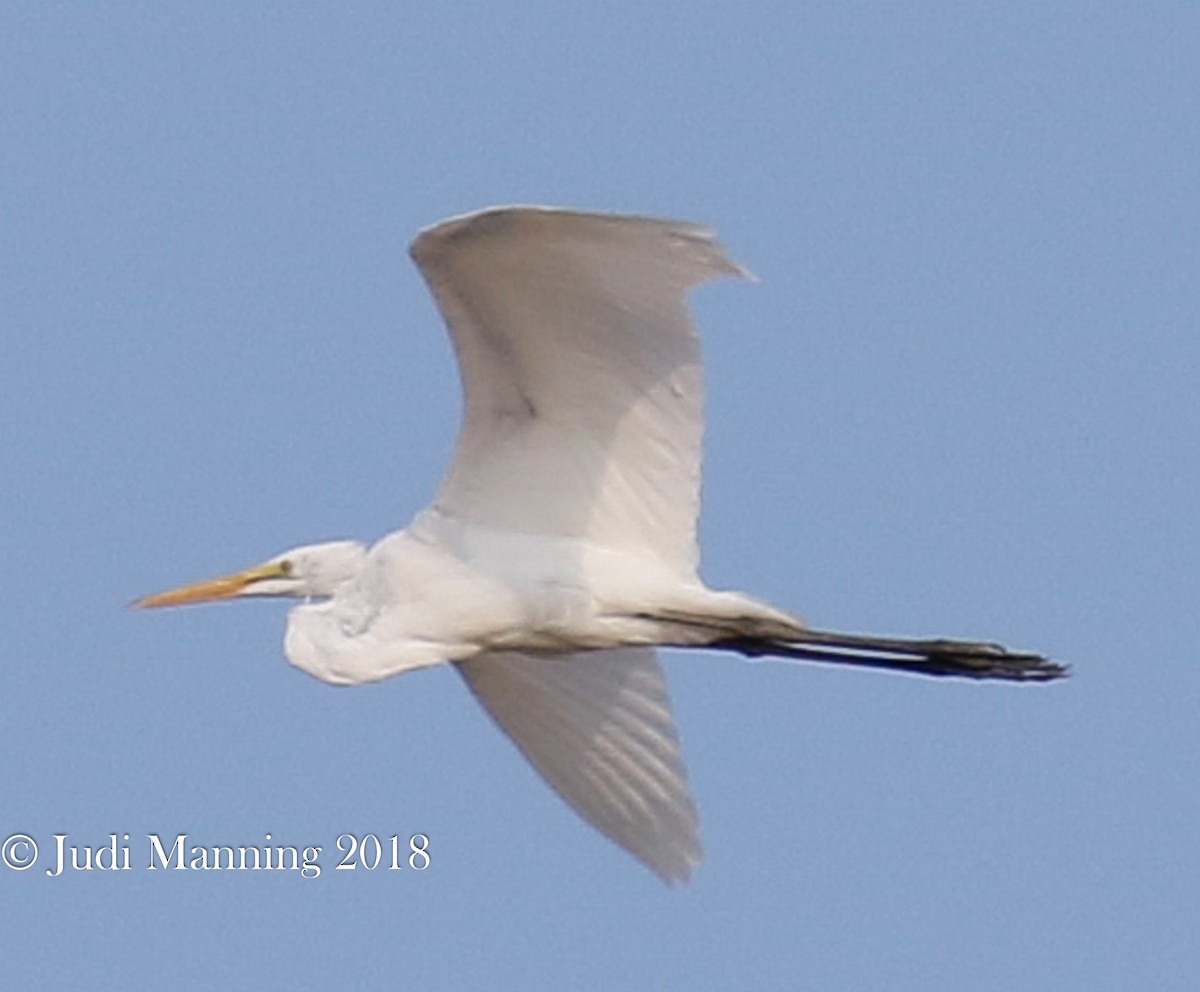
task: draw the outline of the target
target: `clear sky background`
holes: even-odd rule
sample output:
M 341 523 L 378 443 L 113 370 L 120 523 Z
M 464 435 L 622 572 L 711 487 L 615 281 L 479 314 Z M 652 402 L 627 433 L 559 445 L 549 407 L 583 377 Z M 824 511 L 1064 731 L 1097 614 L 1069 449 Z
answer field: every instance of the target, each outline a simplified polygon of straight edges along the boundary
M 0 729 L 0 832 L 98 845 L 128 832 L 134 868 L 54 877 L 0 868 L 3 970 L 10 987 L 572 989 L 1194 990 L 1200 980 L 1200 729 L 1200 512 L 1200 13 L 1186 3 L 535 4 L 6 3 L 0 17 Z M 1073 662 L 1074 679 L 1055 686 L 974 685 L 675 652 L 665 658 L 702 820 L 707 859 L 689 887 L 673 891 L 574 817 L 527 767 L 447 668 L 336 691 L 283 662 L 284 604 L 261 602 L 142 614 L 125 608 L 134 596 L 253 563 L 295 544 L 350 535 L 371 540 L 401 525 L 432 495 L 458 425 L 458 380 L 439 318 L 404 251 L 415 230 L 454 213 L 510 201 L 674 215 L 710 223 L 761 282 L 708 285 L 694 297 L 710 372 L 703 540 L 708 581 L 761 595 L 830 628 L 990 637 Z M 322 844 L 323 874 L 146 872 L 149 832 L 205 844 Z M 333 871 L 339 833 L 430 836 L 428 871 Z

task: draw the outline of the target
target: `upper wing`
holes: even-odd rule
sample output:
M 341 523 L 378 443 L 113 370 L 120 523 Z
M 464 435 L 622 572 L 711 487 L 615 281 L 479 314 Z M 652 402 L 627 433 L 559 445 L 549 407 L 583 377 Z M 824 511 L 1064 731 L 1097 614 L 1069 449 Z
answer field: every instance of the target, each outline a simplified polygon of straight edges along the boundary
M 686 881 L 701 857 L 696 810 L 692 802 L 664 678 L 652 648 L 634 648 L 549 656 L 486 652 L 456 666 L 478 700 L 545 779 L 586 820 L 670 883 Z
M 455 455 L 433 505 L 441 512 L 464 521 L 515 532 L 589 538 L 607 546 L 647 549 L 681 570 L 694 570 L 702 423 L 702 371 L 697 338 L 684 299 L 687 289 L 723 274 L 745 274 L 723 251 L 708 229 L 680 221 L 511 206 L 455 218 L 421 232 L 410 249 L 443 314 L 457 354 L 464 388 L 464 417 Z

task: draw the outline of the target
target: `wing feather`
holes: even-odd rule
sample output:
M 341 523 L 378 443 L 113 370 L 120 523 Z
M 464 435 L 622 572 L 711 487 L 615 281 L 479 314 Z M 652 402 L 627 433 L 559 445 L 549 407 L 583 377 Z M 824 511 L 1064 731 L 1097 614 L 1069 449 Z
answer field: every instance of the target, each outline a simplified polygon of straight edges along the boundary
M 511 206 L 456 218 L 421 232 L 410 250 L 439 305 L 457 353 L 464 390 L 464 416 L 455 454 L 432 508 L 457 520 L 512 532 L 586 538 L 609 547 L 648 550 L 684 574 L 695 570 L 702 413 L 702 368 L 697 338 L 684 297 L 691 287 L 724 274 L 745 274 L 723 251 L 706 228 L 678 221 Z
M 633 648 L 560 655 L 538 655 L 504 652 L 485 653 L 456 666 L 479 702 L 543 777 L 578 814 L 670 883 L 685 882 L 701 857 L 697 815 L 691 796 L 663 673 L 652 648 Z

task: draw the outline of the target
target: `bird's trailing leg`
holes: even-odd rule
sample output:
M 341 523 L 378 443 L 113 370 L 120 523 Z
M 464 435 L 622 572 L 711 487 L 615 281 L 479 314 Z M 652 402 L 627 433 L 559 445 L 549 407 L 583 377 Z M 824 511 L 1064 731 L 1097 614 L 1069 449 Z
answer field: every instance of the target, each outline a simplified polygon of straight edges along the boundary
M 763 615 L 728 616 L 694 615 L 673 611 L 657 616 L 678 634 L 677 646 L 698 646 L 733 651 L 752 658 L 777 657 L 801 661 L 847 665 L 890 670 L 930 676 L 949 676 L 982 680 L 1049 681 L 1068 675 L 1068 667 L 1036 653 L 1011 650 L 994 643 L 937 638 L 919 639 L 853 634 L 812 629 L 795 619 L 766 607 Z
M 752 636 L 722 639 L 710 643 L 710 647 L 735 651 L 749 657 L 773 656 L 799 660 L 877 668 L 926 675 L 1014 681 L 1048 681 L 1067 676 L 1067 667 L 1037 653 L 1013 651 L 994 643 L 941 639 L 905 639 L 809 630 L 800 636 L 791 636 L 786 640 Z

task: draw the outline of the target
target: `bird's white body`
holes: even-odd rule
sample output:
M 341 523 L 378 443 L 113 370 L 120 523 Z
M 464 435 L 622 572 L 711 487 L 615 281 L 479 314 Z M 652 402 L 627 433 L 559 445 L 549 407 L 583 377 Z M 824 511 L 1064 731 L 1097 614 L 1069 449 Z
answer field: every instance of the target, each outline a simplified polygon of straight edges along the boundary
M 580 538 L 518 534 L 449 521 L 433 508 L 419 513 L 407 529 L 386 536 L 367 552 L 362 569 L 339 585 L 327 599 L 297 606 L 290 612 L 284 650 L 291 663 L 322 680 L 341 685 L 374 681 L 420 667 L 467 660 L 489 651 L 567 652 L 618 647 L 701 644 L 713 640 L 711 626 L 695 629 L 673 617 L 692 616 L 729 620 L 731 633 L 751 619 L 800 625 L 798 621 L 740 594 L 708 590 L 694 575 L 681 578 L 650 554 L 605 547 Z
M 464 417 L 454 457 L 430 507 L 369 549 L 353 541 L 300 547 L 240 573 L 145 598 L 140 605 L 153 606 L 246 595 L 286 595 L 305 599 L 290 612 L 284 652 L 293 664 L 325 682 L 342 685 L 370 682 L 431 665 L 452 664 L 497 724 L 576 811 L 670 882 L 685 880 L 700 857 L 697 821 L 655 645 L 714 646 L 738 651 L 983 678 L 1054 678 L 1062 670 L 1041 658 L 974 642 L 908 641 L 812 631 L 796 618 L 742 595 L 708 590 L 697 576 L 696 520 L 699 506 L 703 388 L 699 343 L 684 301 L 690 288 L 722 275 L 745 275 L 704 228 L 679 221 L 511 206 L 452 219 L 420 233 L 411 251 L 447 322 L 464 386 Z

